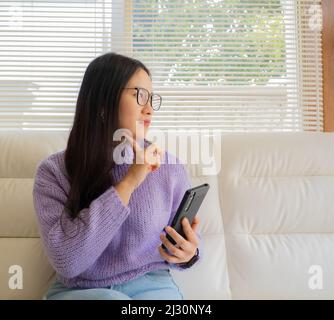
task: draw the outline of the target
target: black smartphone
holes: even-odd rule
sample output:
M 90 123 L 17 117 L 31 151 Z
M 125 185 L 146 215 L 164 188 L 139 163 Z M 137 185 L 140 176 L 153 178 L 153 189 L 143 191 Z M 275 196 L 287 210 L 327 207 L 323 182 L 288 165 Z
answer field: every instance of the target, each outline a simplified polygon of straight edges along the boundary
M 191 224 L 201 205 L 209 189 L 210 185 L 206 183 L 187 190 L 184 195 L 176 213 L 172 222 L 171 225 L 181 236 L 186 237 L 183 231 L 182 222 L 183 217 L 187 217 L 190 223 Z M 173 238 L 168 234 L 166 234 L 167 239 L 174 245 L 176 244 Z M 162 246 L 165 249 L 167 249 L 163 243 Z

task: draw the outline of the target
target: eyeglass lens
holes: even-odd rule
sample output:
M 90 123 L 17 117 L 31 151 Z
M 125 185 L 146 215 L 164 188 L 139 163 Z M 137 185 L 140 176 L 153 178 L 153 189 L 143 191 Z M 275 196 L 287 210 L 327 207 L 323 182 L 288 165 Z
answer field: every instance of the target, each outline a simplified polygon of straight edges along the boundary
M 144 105 L 148 102 L 150 95 L 149 97 L 149 92 L 145 90 L 140 88 L 138 91 L 138 101 L 140 105 Z M 153 94 L 152 97 L 152 107 L 153 109 L 157 109 L 159 108 L 161 103 L 161 99 L 159 95 Z

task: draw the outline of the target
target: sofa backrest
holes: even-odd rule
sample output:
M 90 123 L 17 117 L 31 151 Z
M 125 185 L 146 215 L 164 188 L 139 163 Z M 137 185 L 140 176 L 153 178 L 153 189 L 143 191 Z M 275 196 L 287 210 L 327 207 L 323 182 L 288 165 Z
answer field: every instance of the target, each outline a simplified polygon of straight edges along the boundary
M 33 132 L 17 131 L 5 132 L 1 131 L 0 136 L 0 223 L 0 299 L 40 299 L 49 286 L 55 275 L 45 255 L 40 238 L 33 204 L 32 193 L 35 171 L 39 162 L 50 154 L 62 149 L 66 144 L 66 134 L 58 132 Z M 22 284 L 17 281 L 20 276 L 22 272 Z
M 220 185 L 220 197 L 224 226 L 230 287 L 232 299 L 334 299 L 334 293 L 334 133 L 300 132 L 302 133 L 266 133 L 230 134 L 224 135 L 222 143 L 222 165 L 219 179 Z

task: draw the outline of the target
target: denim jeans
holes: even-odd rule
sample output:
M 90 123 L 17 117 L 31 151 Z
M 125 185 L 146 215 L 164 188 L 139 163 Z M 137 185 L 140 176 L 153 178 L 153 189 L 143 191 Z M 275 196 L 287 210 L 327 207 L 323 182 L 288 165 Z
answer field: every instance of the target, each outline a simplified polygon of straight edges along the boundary
M 98 288 L 68 288 L 64 286 L 56 280 L 51 286 L 43 299 L 48 300 L 133 300 L 183 300 L 184 297 L 179 288 L 174 281 L 169 269 L 159 269 L 147 273 L 137 278 L 121 284 Z

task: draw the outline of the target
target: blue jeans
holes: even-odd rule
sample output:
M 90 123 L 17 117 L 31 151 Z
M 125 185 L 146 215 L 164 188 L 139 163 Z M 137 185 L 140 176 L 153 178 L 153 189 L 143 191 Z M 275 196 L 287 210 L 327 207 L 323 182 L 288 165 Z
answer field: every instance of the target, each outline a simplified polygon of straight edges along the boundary
M 169 269 L 159 269 L 147 273 L 137 278 L 121 284 L 98 288 L 68 288 L 62 285 L 59 281 L 55 281 L 51 286 L 43 299 L 50 300 L 133 300 L 183 300 L 184 297 L 179 288 L 174 281 Z

